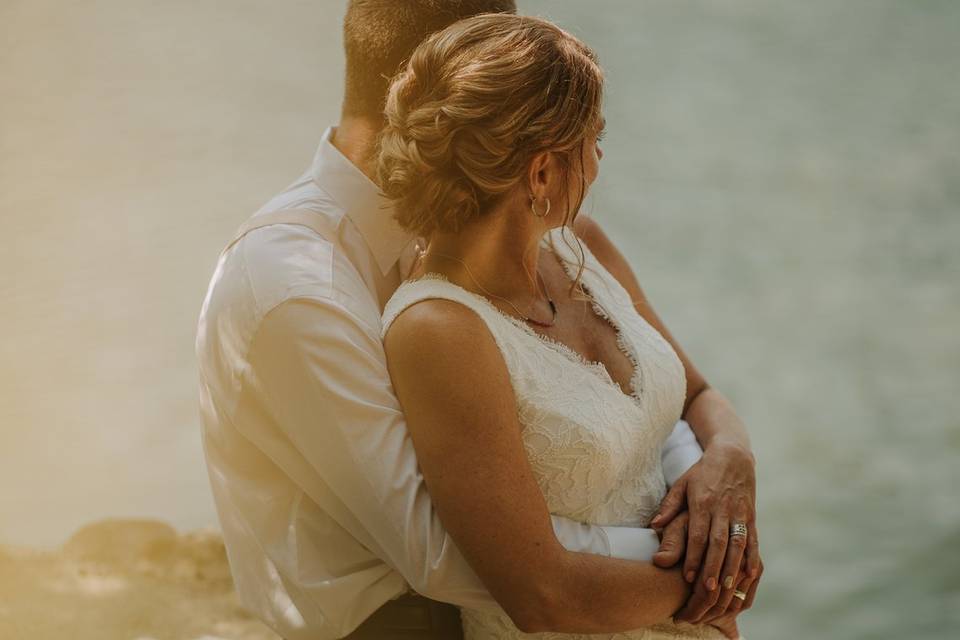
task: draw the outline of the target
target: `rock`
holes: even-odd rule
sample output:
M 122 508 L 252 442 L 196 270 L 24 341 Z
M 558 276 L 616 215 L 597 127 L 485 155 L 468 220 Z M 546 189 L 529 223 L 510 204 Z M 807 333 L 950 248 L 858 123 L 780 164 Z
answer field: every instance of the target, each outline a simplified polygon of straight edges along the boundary
M 233 583 L 225 548 L 221 534 L 213 530 L 200 530 L 185 534 L 180 538 L 173 567 L 176 577 L 196 582 L 202 582 L 227 588 L 231 588 Z
M 182 585 L 214 590 L 218 592 L 232 590 L 233 584 L 222 536 L 215 530 L 194 531 L 181 536 L 170 526 L 162 522 L 150 520 L 105 520 L 84 527 L 71 537 L 64 547 L 64 556 L 78 563 L 77 571 L 121 571 L 127 575 L 148 576 L 157 580 L 174 581 Z
M 177 532 L 168 524 L 153 520 L 124 520 L 110 519 L 91 524 L 82 528 L 70 538 L 64 546 L 64 554 L 71 559 L 98 563 L 130 565 L 143 561 L 158 562 L 167 561 L 176 550 L 178 543 Z

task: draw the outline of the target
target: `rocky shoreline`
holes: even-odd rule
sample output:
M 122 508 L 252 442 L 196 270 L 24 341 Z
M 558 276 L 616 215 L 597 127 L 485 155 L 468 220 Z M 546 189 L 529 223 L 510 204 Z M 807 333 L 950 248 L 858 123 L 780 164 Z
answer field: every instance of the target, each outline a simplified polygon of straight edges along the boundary
M 217 531 L 204 530 L 180 534 L 166 523 L 150 520 L 105 520 L 81 528 L 57 551 L 45 552 L 0 546 L 0 638 L 7 640 L 49 640 L 65 638 L 76 640 L 274 640 L 278 637 L 241 607 L 233 587 L 222 539 Z

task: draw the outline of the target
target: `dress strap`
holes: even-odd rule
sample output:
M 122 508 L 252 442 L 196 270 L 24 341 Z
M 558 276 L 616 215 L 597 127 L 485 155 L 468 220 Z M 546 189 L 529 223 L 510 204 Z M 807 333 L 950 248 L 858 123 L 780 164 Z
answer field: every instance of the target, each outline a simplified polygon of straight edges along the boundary
M 577 240 L 572 237 L 573 233 L 562 226 L 549 230 L 544 236 L 543 243 L 553 251 L 561 260 L 569 278 L 574 281 L 581 262 L 585 265 L 581 280 L 586 288 L 604 310 L 618 315 L 633 309 L 633 303 L 629 294 L 615 278 L 594 255 L 585 242 L 579 240 L 583 251 L 582 259 L 576 245 Z
M 404 281 L 397 289 L 385 307 L 382 316 L 381 338 L 385 335 L 393 321 L 408 307 L 418 302 L 429 299 L 444 299 L 457 302 L 471 309 L 481 317 L 496 336 L 501 331 L 502 323 L 506 321 L 499 310 L 494 307 L 485 299 L 451 282 L 443 275 L 436 273 L 428 273 L 418 279 Z

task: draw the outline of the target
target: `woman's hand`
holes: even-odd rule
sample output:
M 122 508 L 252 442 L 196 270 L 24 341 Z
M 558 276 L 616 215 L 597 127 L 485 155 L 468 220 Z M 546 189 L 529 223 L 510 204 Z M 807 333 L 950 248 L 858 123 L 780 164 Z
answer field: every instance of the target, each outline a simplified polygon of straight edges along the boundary
M 753 456 L 736 446 L 727 446 L 716 437 L 705 452 L 702 460 L 696 464 L 674 484 L 662 502 L 660 514 L 650 523 L 655 527 L 668 527 L 687 504 L 689 517 L 684 574 L 689 583 L 700 576 L 690 600 L 681 613 L 681 619 L 698 623 L 709 612 L 726 611 L 733 599 L 733 586 L 739 582 L 741 562 L 745 560 L 744 572 L 749 580 L 756 581 L 761 568 L 755 515 L 755 480 Z M 746 523 L 748 536 L 729 536 L 730 525 L 735 522 Z
M 406 418 L 407 427 L 430 498 L 443 525 L 486 588 L 520 630 L 528 632 L 609 633 L 653 625 L 668 619 L 687 599 L 690 589 L 677 569 L 663 570 L 647 563 L 565 550 L 556 537 L 544 493 L 538 484 L 523 441 L 516 396 L 505 357 L 482 317 L 465 305 L 450 300 L 430 299 L 411 305 L 398 315 L 383 338 L 390 378 Z
M 701 583 L 694 590 L 694 598 L 700 616 L 720 601 L 729 603 L 733 589 L 722 588 L 725 578 L 737 579 L 735 570 L 746 552 L 748 575 L 758 576 L 760 564 L 755 534 L 744 540 L 738 536 L 729 542 L 729 527 L 732 522 L 742 522 L 755 533 L 755 481 L 754 462 L 746 427 L 723 395 L 710 387 L 652 307 L 625 257 L 590 216 L 578 216 L 574 224 L 575 231 L 605 268 L 619 281 L 633 301 L 636 311 L 668 341 L 683 364 L 686 378 L 687 392 L 682 417 L 687 421 L 704 450 L 704 457 L 676 482 L 663 501 L 660 514 L 649 526 L 664 529 L 686 504 L 689 511 L 688 537 L 683 573 L 688 582 L 693 582 L 699 570 Z

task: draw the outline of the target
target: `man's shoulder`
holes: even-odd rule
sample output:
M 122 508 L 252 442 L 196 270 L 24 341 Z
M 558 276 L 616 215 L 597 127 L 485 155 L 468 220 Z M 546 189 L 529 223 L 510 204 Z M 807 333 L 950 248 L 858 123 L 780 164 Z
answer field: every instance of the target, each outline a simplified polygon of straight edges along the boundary
M 341 304 L 349 308 L 366 288 L 357 270 L 339 243 L 338 231 L 343 219 L 343 212 L 334 201 L 319 202 L 317 197 L 308 202 L 287 202 L 285 207 L 264 206 L 250 220 L 289 208 L 306 209 L 317 214 L 319 223 L 312 228 L 301 224 L 282 222 L 252 229 L 239 238 L 223 255 L 210 284 L 206 301 L 222 311 L 246 314 L 249 322 L 256 324 L 270 311 L 287 300 L 298 299 L 313 299 Z M 282 204 L 274 199 L 271 204 Z
M 335 267 L 338 260 L 345 261 L 343 254 L 339 251 L 334 238 L 322 235 L 315 230 L 298 224 L 280 223 L 254 229 L 238 241 L 226 259 L 237 261 L 242 270 L 242 276 L 247 280 L 259 307 L 265 312 L 286 298 L 297 296 L 312 296 L 326 299 L 334 296 Z
M 314 181 L 309 171 L 301 176 L 281 192 L 270 198 L 254 215 L 259 215 L 276 211 L 290 209 L 310 209 L 331 216 L 342 216 L 345 212 L 342 206 L 337 202 L 335 198 Z

